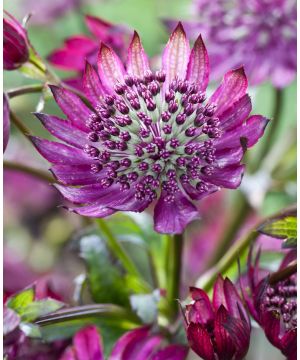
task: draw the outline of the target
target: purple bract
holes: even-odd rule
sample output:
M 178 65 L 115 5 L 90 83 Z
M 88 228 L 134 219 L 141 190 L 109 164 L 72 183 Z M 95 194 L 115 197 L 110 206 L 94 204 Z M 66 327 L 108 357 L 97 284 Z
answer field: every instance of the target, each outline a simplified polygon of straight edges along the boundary
M 6 12 L 7 18 L 3 18 L 3 66 L 5 70 L 14 70 L 20 67 L 28 60 L 29 56 L 29 44 L 27 36 L 27 32 L 21 24 L 11 15 Z
M 211 61 L 212 75 L 215 79 L 219 79 L 224 72 L 234 67 L 243 65 L 251 85 L 256 85 L 269 80 L 276 87 L 281 88 L 287 86 L 296 76 L 296 51 L 297 47 L 296 34 L 296 19 L 297 13 L 295 0 L 251 0 L 247 1 L 233 0 L 194 0 L 193 13 L 193 20 L 185 23 L 188 33 L 195 37 L 201 32 L 209 45 L 208 49 Z M 166 24 L 173 27 L 174 21 L 167 19 Z
M 247 94 L 247 79 L 242 68 L 227 72 L 221 84 L 207 101 L 205 95 L 209 74 L 208 55 L 200 35 L 191 51 L 183 28 L 180 22 L 172 34 L 163 54 L 162 69 L 154 73 L 150 70 L 147 56 L 136 31 L 128 50 L 126 70 L 119 58 L 111 48 L 102 43 L 98 56 L 98 72 L 87 62 L 83 82 L 84 91 L 93 107 L 88 107 L 74 94 L 63 88 L 50 86 L 56 101 L 68 118 L 67 122 L 53 115 L 36 114 L 47 129 L 56 137 L 69 145 L 33 137 L 33 141 L 41 154 L 54 165 L 51 170 L 61 185 L 56 186 L 67 200 L 84 206 L 70 209 L 81 215 L 93 217 L 104 217 L 119 211 L 143 212 L 152 202 L 157 201 L 154 210 L 154 226 L 156 231 L 163 233 L 181 233 L 187 224 L 198 217 L 198 211 L 193 202 L 222 188 L 236 189 L 240 184 L 245 167 L 240 164 L 245 150 L 255 144 L 263 134 L 268 120 L 260 115 L 249 116 L 252 102 Z
M 244 359 L 249 347 L 251 326 L 249 318 L 242 301 L 235 287 L 229 279 L 219 276 L 214 286 L 213 298 L 211 303 L 206 293 L 202 290 L 194 287 L 190 288 L 192 303 L 186 306 L 184 315 L 187 338 L 192 349 L 204 360 L 239 360 Z

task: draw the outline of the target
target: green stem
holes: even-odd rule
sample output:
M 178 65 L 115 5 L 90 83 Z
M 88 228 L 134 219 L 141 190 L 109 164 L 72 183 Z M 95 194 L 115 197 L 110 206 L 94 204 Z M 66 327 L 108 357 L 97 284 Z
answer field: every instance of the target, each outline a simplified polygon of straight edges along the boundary
M 105 220 L 104 220 L 100 218 L 96 220 L 96 221 L 100 229 L 105 236 L 107 241 L 107 244 L 110 249 L 113 253 L 121 262 L 124 267 L 128 273 L 138 277 L 140 276 L 138 271 L 136 267 L 132 261 L 128 256 L 121 245 L 120 244 L 116 239 L 110 229 Z
M 237 197 L 232 207 L 234 209 L 234 213 L 230 223 L 226 231 L 225 230 L 223 236 L 218 242 L 218 246 L 214 254 L 209 263 L 208 267 L 210 267 L 217 263 L 227 251 L 242 225 L 250 213 L 251 212 L 251 208 L 245 197 L 242 193 L 238 192 L 236 195 Z
M 209 291 L 212 287 L 218 275 L 223 273 L 227 271 L 230 267 L 242 254 L 254 240 L 258 237 L 259 233 L 255 231 L 252 231 L 245 237 L 234 243 L 217 264 L 210 269 L 196 282 L 196 286 L 200 287 L 206 291 Z
M 19 87 L 14 89 L 9 90 L 5 93 L 7 94 L 9 98 L 13 98 L 24 94 L 37 93 L 41 92 L 43 90 L 44 86 L 43 84 L 34 84 L 32 85 Z
M 4 161 L 3 164 L 4 169 L 8 169 L 17 171 L 25 173 L 35 177 L 41 180 L 45 181 L 49 183 L 55 183 L 55 179 L 47 172 L 43 170 L 39 169 L 33 168 L 29 166 L 15 162 L 8 161 Z
M 31 132 L 23 123 L 17 116 L 14 112 L 10 111 L 10 118 L 13 124 L 19 129 L 22 134 L 28 138 L 28 134 L 29 136 Z
M 168 243 L 166 255 L 167 290 L 167 299 L 169 303 L 170 309 L 169 313 L 170 315 L 170 320 L 173 321 L 175 320 L 178 314 L 178 305 L 177 301 L 180 296 L 180 289 L 181 267 L 182 260 L 183 240 L 183 234 L 178 234 L 173 237 L 169 236 L 167 238 Z

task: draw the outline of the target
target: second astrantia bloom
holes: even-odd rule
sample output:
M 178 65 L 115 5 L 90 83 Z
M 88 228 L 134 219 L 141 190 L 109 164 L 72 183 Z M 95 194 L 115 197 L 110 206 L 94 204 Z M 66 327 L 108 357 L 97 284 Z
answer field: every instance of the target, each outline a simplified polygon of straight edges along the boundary
M 182 25 L 178 23 L 163 53 L 162 69 L 154 74 L 150 69 L 148 59 L 136 32 L 129 47 L 126 68 L 112 49 L 102 44 L 98 56 L 98 73 L 87 63 L 83 81 L 85 92 L 93 107 L 89 108 L 76 96 L 63 88 L 51 87 L 56 101 L 68 118 L 68 121 L 40 113 L 36 115 L 51 133 L 66 144 L 33 138 L 37 148 L 44 157 L 53 164 L 52 171 L 61 184 L 57 187 L 68 201 L 82 205 L 71 210 L 81 215 L 95 217 L 102 217 L 110 215 L 117 211 L 129 211 L 142 212 L 153 202 L 157 200 L 154 211 L 155 230 L 164 233 L 181 233 L 188 223 L 198 217 L 198 211 L 193 202 L 199 200 L 222 187 L 236 189 L 240 184 L 245 165 L 240 164 L 245 149 L 254 145 L 262 135 L 268 120 L 260 115 L 248 117 L 251 110 L 251 102 L 247 92 L 247 79 L 242 68 L 228 72 L 220 85 L 207 101 L 205 93 L 208 84 L 209 68 L 207 52 L 200 35 L 191 51 Z

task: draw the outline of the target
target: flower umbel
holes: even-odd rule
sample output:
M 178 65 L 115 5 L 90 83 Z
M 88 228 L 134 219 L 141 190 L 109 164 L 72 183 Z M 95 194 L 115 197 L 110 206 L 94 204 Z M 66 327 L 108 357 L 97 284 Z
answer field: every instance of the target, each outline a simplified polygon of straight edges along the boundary
M 241 299 L 236 289 L 229 279 L 219 276 L 215 284 L 214 289 L 212 303 L 209 299 L 206 293 L 202 290 L 194 287 L 190 288 L 190 293 L 193 300 L 191 304 L 187 305 L 184 313 L 187 336 L 190 346 L 199 356 L 205 360 L 239 360 L 243 359 L 248 351 L 250 339 L 250 321 Z
M 154 211 L 155 230 L 164 233 L 181 233 L 188 223 L 198 217 L 198 210 L 192 201 L 199 200 L 222 187 L 233 189 L 240 185 L 244 167 L 240 163 L 245 149 L 254 145 L 262 135 L 268 120 L 260 115 L 249 116 L 252 102 L 247 94 L 247 79 L 242 68 L 228 72 L 220 85 L 207 101 L 205 95 L 209 74 L 208 55 L 200 35 L 191 51 L 183 28 L 180 22 L 172 34 L 163 54 L 162 69 L 154 73 L 150 70 L 147 56 L 136 31 L 128 50 L 126 69 L 112 49 L 102 43 L 98 56 L 98 73 L 87 63 L 83 80 L 84 90 L 94 109 L 87 108 L 78 97 L 65 89 L 51 86 L 56 101 L 68 118 L 68 122 L 46 114 L 36 114 L 48 130 L 59 139 L 65 141 L 68 145 L 36 138 L 32 139 L 42 155 L 53 164 L 52 171 L 59 181 L 66 186 L 56 186 L 67 200 L 84 205 L 71 210 L 82 215 L 96 217 L 108 216 L 119 210 L 141 212 L 157 199 Z
M 17 69 L 23 65 L 29 58 L 29 44 L 27 36 L 27 32 L 25 28 L 10 14 L 6 13 L 7 17 L 3 19 L 3 66 L 5 70 L 13 70 Z

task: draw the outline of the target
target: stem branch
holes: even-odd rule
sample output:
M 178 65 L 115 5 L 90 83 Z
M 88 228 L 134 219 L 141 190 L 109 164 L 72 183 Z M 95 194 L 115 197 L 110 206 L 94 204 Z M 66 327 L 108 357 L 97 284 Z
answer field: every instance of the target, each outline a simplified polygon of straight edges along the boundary
M 233 244 L 231 248 L 227 252 L 219 261 L 215 266 L 210 269 L 196 282 L 196 287 L 200 287 L 206 291 L 209 291 L 213 285 L 218 275 L 219 274 L 224 272 L 228 270 L 233 263 L 254 240 L 258 237 L 259 233 L 255 231 L 252 231 L 245 237 Z
M 45 181 L 49 183 L 55 183 L 55 179 L 47 172 L 43 170 L 34 168 L 26 165 L 15 162 L 8 161 L 4 161 L 3 165 L 5 169 L 8 169 L 18 171 L 25 173 L 26 173 L 39 179 Z
M 43 90 L 44 86 L 43 84 L 33 84 L 35 85 L 24 86 L 9 90 L 5 93 L 7 94 L 9 98 L 13 98 L 24 94 L 37 93 L 41 92 Z

